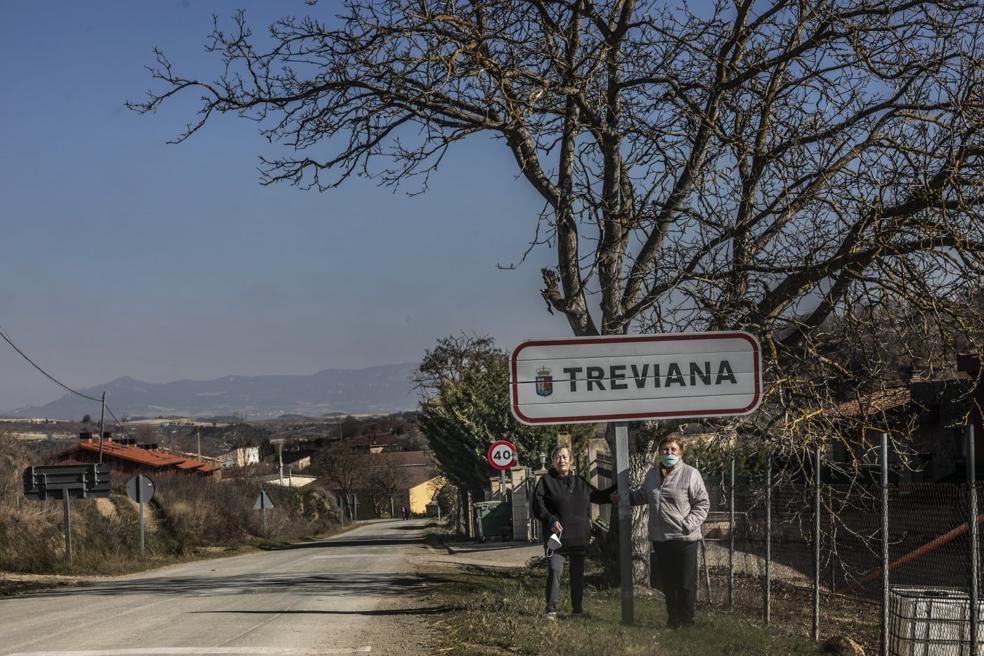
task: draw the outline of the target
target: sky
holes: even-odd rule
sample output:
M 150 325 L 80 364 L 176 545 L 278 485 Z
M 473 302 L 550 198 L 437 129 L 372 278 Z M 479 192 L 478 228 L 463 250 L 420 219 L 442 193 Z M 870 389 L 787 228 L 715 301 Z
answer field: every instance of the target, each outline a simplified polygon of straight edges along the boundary
M 0 78 L 6 83 L 0 102 L 0 328 L 46 371 L 76 389 L 94 387 L 124 375 L 148 382 L 210 379 L 227 375 L 310 374 L 329 368 L 356 368 L 417 361 L 440 337 L 460 332 L 492 335 L 507 350 L 530 337 L 571 336 L 565 319 L 548 314 L 539 293 L 540 268 L 551 263 L 551 252 L 538 250 L 515 270 L 501 271 L 496 265 L 519 264 L 533 234 L 540 205 L 502 143 L 476 137 L 451 152 L 425 194 L 413 197 L 358 179 L 328 193 L 259 185 L 258 155 L 283 152 L 258 136 L 254 123 L 221 115 L 187 143 L 168 145 L 192 116 L 194 98 L 169 104 L 154 115 L 139 115 L 124 108 L 126 100 L 140 100 L 154 84 L 145 68 L 154 63 L 153 47 L 161 47 L 179 73 L 209 77 L 220 63 L 203 50 L 214 13 L 227 22 L 237 7 L 245 7 L 250 23 L 261 29 L 283 12 L 297 15 L 330 10 L 332 1 L 310 7 L 301 0 L 267 3 L 172 1 L 146 3 L 7 0 L 0 5 Z M 49 402 L 65 393 L 0 341 L 0 411 Z

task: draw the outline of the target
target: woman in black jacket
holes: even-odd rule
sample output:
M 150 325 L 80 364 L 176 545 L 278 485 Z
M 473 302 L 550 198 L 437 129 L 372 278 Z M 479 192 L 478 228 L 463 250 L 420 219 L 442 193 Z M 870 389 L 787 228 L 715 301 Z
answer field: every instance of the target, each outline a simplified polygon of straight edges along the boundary
M 571 452 L 567 446 L 557 446 L 551 453 L 552 469 L 538 481 L 533 498 L 533 515 L 542 522 L 543 529 L 541 533 L 544 542 L 548 571 L 546 586 L 546 619 L 556 620 L 560 594 L 560 580 L 565 562 L 569 560 L 571 601 L 573 615 L 580 615 L 582 611 L 584 562 L 591 529 L 590 503 L 609 503 L 612 488 L 601 491 L 596 489 L 579 476 L 573 474 Z M 551 548 L 549 538 L 553 533 L 559 537 L 562 546 L 556 550 Z

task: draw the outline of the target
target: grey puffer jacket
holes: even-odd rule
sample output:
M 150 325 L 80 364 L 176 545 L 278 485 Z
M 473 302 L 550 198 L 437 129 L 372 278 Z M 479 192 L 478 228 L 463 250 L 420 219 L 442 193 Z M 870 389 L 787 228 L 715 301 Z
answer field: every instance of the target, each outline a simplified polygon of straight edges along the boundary
M 700 528 L 707 516 L 710 505 L 708 494 L 699 471 L 681 461 L 669 471 L 664 481 L 658 464 L 648 471 L 641 486 L 632 490 L 630 496 L 632 505 L 649 504 L 648 526 L 650 540 L 656 542 L 673 540 L 698 541 L 702 536 Z

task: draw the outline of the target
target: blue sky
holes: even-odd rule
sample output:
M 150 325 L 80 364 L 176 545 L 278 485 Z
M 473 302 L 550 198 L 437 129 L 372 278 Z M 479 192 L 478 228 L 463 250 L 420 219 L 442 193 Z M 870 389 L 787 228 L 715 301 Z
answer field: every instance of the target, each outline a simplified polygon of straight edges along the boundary
M 565 320 L 548 314 L 538 292 L 540 266 L 550 263 L 551 253 L 541 249 L 516 271 L 497 271 L 496 264 L 518 263 L 533 232 L 540 204 L 501 143 L 474 139 L 451 152 L 427 194 L 412 198 L 359 179 L 323 195 L 286 186 L 260 187 L 257 155 L 279 151 L 262 140 L 251 123 L 223 116 L 183 145 L 166 145 L 192 116 L 193 105 L 176 101 L 154 115 L 138 115 L 123 108 L 125 100 L 138 100 L 153 83 L 143 67 L 153 64 L 153 46 L 163 49 L 179 72 L 207 76 L 219 63 L 203 49 L 214 12 L 225 20 L 241 5 L 258 29 L 280 14 L 312 11 L 305 3 L 99 2 L 32 2 L 20 0 L 0 4 L 0 78 L 6 82 L 0 105 L 0 221 L 3 247 L 0 259 L 0 327 L 45 368 L 71 386 L 88 387 L 125 375 L 152 382 L 211 378 L 225 375 L 308 374 L 327 368 L 352 368 L 415 361 L 441 336 L 462 331 L 491 334 L 506 349 L 526 338 L 570 334 Z M 0 343 L 0 410 L 47 402 L 63 392 Z

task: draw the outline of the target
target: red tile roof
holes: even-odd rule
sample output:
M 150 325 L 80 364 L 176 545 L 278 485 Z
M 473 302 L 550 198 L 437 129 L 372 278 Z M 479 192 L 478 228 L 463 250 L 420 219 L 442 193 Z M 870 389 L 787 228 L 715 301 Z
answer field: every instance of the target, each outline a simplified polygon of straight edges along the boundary
M 102 444 L 103 457 L 114 458 L 150 468 L 161 469 L 174 467 L 184 471 L 197 470 L 207 474 L 222 468 L 218 464 L 204 462 L 156 449 L 146 449 L 131 445 L 125 445 L 105 439 Z M 100 449 L 99 439 L 79 440 L 77 445 L 56 454 L 56 458 L 62 460 L 69 458 L 73 454 L 84 451 L 94 453 L 99 453 Z
M 848 417 L 867 416 L 905 406 L 911 402 L 911 391 L 907 386 L 873 392 L 856 400 L 842 403 L 834 408 L 833 414 Z

